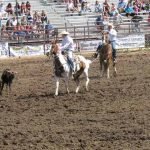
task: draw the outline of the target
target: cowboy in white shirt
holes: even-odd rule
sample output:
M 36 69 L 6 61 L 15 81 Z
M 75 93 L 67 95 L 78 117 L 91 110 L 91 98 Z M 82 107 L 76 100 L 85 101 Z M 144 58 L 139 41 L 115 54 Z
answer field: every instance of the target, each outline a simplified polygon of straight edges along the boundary
M 112 46 L 112 50 L 113 60 L 115 64 L 116 62 L 116 43 L 117 37 L 117 33 L 113 26 L 113 24 L 108 24 L 108 29 L 107 33 L 109 36 L 109 42 L 110 42 Z
M 74 44 L 73 39 L 69 36 L 69 32 L 64 31 L 59 34 L 61 34 L 63 39 L 61 44 L 60 48 L 62 52 L 66 52 L 67 54 L 67 59 L 70 66 L 73 72 L 74 72 L 74 65 L 73 58 Z
M 113 25 L 109 23 L 108 26 L 108 31 L 104 31 L 101 33 L 105 34 L 103 35 L 108 34 L 109 42 L 112 46 L 112 54 L 114 63 L 116 63 L 116 47 L 117 33 L 115 29 L 113 29 Z M 105 45 L 106 41 L 105 40 L 107 39 L 103 39 L 102 44 L 100 44 L 97 48 L 96 53 L 100 53 L 99 52 L 103 46 L 104 43 Z

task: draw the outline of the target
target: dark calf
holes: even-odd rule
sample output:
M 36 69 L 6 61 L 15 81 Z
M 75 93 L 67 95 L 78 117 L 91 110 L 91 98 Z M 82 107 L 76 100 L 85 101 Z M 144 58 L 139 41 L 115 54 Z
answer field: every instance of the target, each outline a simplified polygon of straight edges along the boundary
M 15 76 L 15 73 L 17 72 L 14 72 L 9 69 L 5 69 L 2 74 L 1 79 L 2 80 L 0 84 L 0 94 L 1 96 L 5 83 L 7 88 L 9 85 L 9 89 L 11 92 L 11 85 L 13 80 Z

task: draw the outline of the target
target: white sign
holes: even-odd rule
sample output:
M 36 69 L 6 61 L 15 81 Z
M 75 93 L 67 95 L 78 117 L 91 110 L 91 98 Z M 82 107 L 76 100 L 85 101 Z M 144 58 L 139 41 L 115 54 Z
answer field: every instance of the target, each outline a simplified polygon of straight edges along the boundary
M 4 57 L 9 56 L 9 54 L 8 43 L 1 42 L 0 45 L 0 57 Z
M 118 39 L 116 43 L 116 47 L 117 49 L 132 48 L 140 48 L 145 47 L 145 35 L 141 33 L 142 34 L 138 33 L 140 34 L 134 34 L 123 37 L 118 37 Z
M 98 45 L 102 44 L 102 41 L 100 40 L 94 40 L 92 41 L 82 41 L 79 43 L 80 49 L 81 50 L 82 50 L 85 51 L 83 50 L 88 51 L 96 51 L 98 46 Z
M 132 48 L 140 48 L 145 47 L 145 35 L 141 33 L 142 34 L 138 33 L 140 34 L 135 34 L 129 35 L 122 37 L 118 37 L 117 41 L 116 42 L 116 49 Z M 102 44 L 102 40 L 95 40 L 93 41 L 81 41 L 79 44 L 81 50 L 90 51 L 96 51 L 96 50 L 98 46 L 98 45 Z
M 41 46 L 24 46 L 20 47 L 18 46 L 14 46 L 10 47 L 10 52 L 12 56 L 27 56 L 40 55 L 44 54 L 44 50 L 43 45 L 39 45 Z

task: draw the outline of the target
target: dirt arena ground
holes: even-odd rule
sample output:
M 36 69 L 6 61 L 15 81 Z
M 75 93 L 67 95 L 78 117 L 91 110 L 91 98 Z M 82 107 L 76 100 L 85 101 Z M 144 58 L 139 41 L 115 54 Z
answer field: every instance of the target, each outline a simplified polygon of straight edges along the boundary
M 12 92 L 8 94 L 5 89 L 0 99 L 0 150 L 150 150 L 150 52 L 143 51 L 145 52 L 119 54 L 118 59 L 118 75 L 116 78 L 112 76 L 112 70 L 110 71 L 111 75 L 111 79 L 101 78 L 99 76 L 99 65 L 97 61 L 92 64 L 89 72 L 90 80 L 89 87 L 90 91 L 86 93 L 84 86 L 84 80 L 81 80 L 82 87 L 79 94 L 75 94 L 75 85 L 73 81 L 70 81 L 70 95 L 65 94 L 64 82 L 61 82 L 60 89 L 60 94 L 58 97 L 54 97 L 55 85 L 55 81 L 53 77 L 52 61 L 50 62 L 46 56 L 31 58 L 19 58 L 4 60 L 0 60 L 0 74 L 4 68 L 11 68 L 18 72 L 14 81 L 12 88 Z

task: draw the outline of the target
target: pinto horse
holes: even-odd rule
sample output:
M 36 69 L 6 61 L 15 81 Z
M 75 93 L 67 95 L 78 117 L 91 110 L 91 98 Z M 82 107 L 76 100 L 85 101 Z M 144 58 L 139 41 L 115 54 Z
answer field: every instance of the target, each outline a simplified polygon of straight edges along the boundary
M 69 63 L 68 65 L 67 59 L 61 52 L 58 44 L 54 41 L 53 40 L 51 48 L 51 52 L 50 52 L 54 57 L 54 72 L 56 81 L 56 85 L 55 96 L 59 95 L 58 94 L 59 88 L 59 82 L 60 78 L 63 78 L 65 81 L 66 90 L 69 95 L 69 89 L 68 84 L 69 80 L 72 76 L 72 68 L 71 70 Z M 77 86 L 75 92 L 78 93 L 80 86 L 80 82 L 79 78 L 82 73 L 84 73 L 86 80 L 86 85 L 85 83 L 86 89 L 87 92 L 88 90 L 89 79 L 88 72 L 89 68 L 92 61 L 87 59 L 84 57 L 80 55 L 76 55 L 78 56 L 74 56 L 74 62 L 76 70 L 75 74 L 73 74 L 73 77 L 75 82 Z
M 112 47 L 110 43 L 109 43 L 107 39 L 105 39 L 106 42 L 102 44 L 102 46 L 98 48 L 99 59 L 100 65 L 101 76 L 102 78 L 105 72 L 107 75 L 108 80 L 110 77 L 110 71 L 109 67 L 112 61 L 113 63 L 114 72 L 114 76 L 118 75 L 117 74 L 116 65 L 117 64 L 113 62 L 112 52 Z

